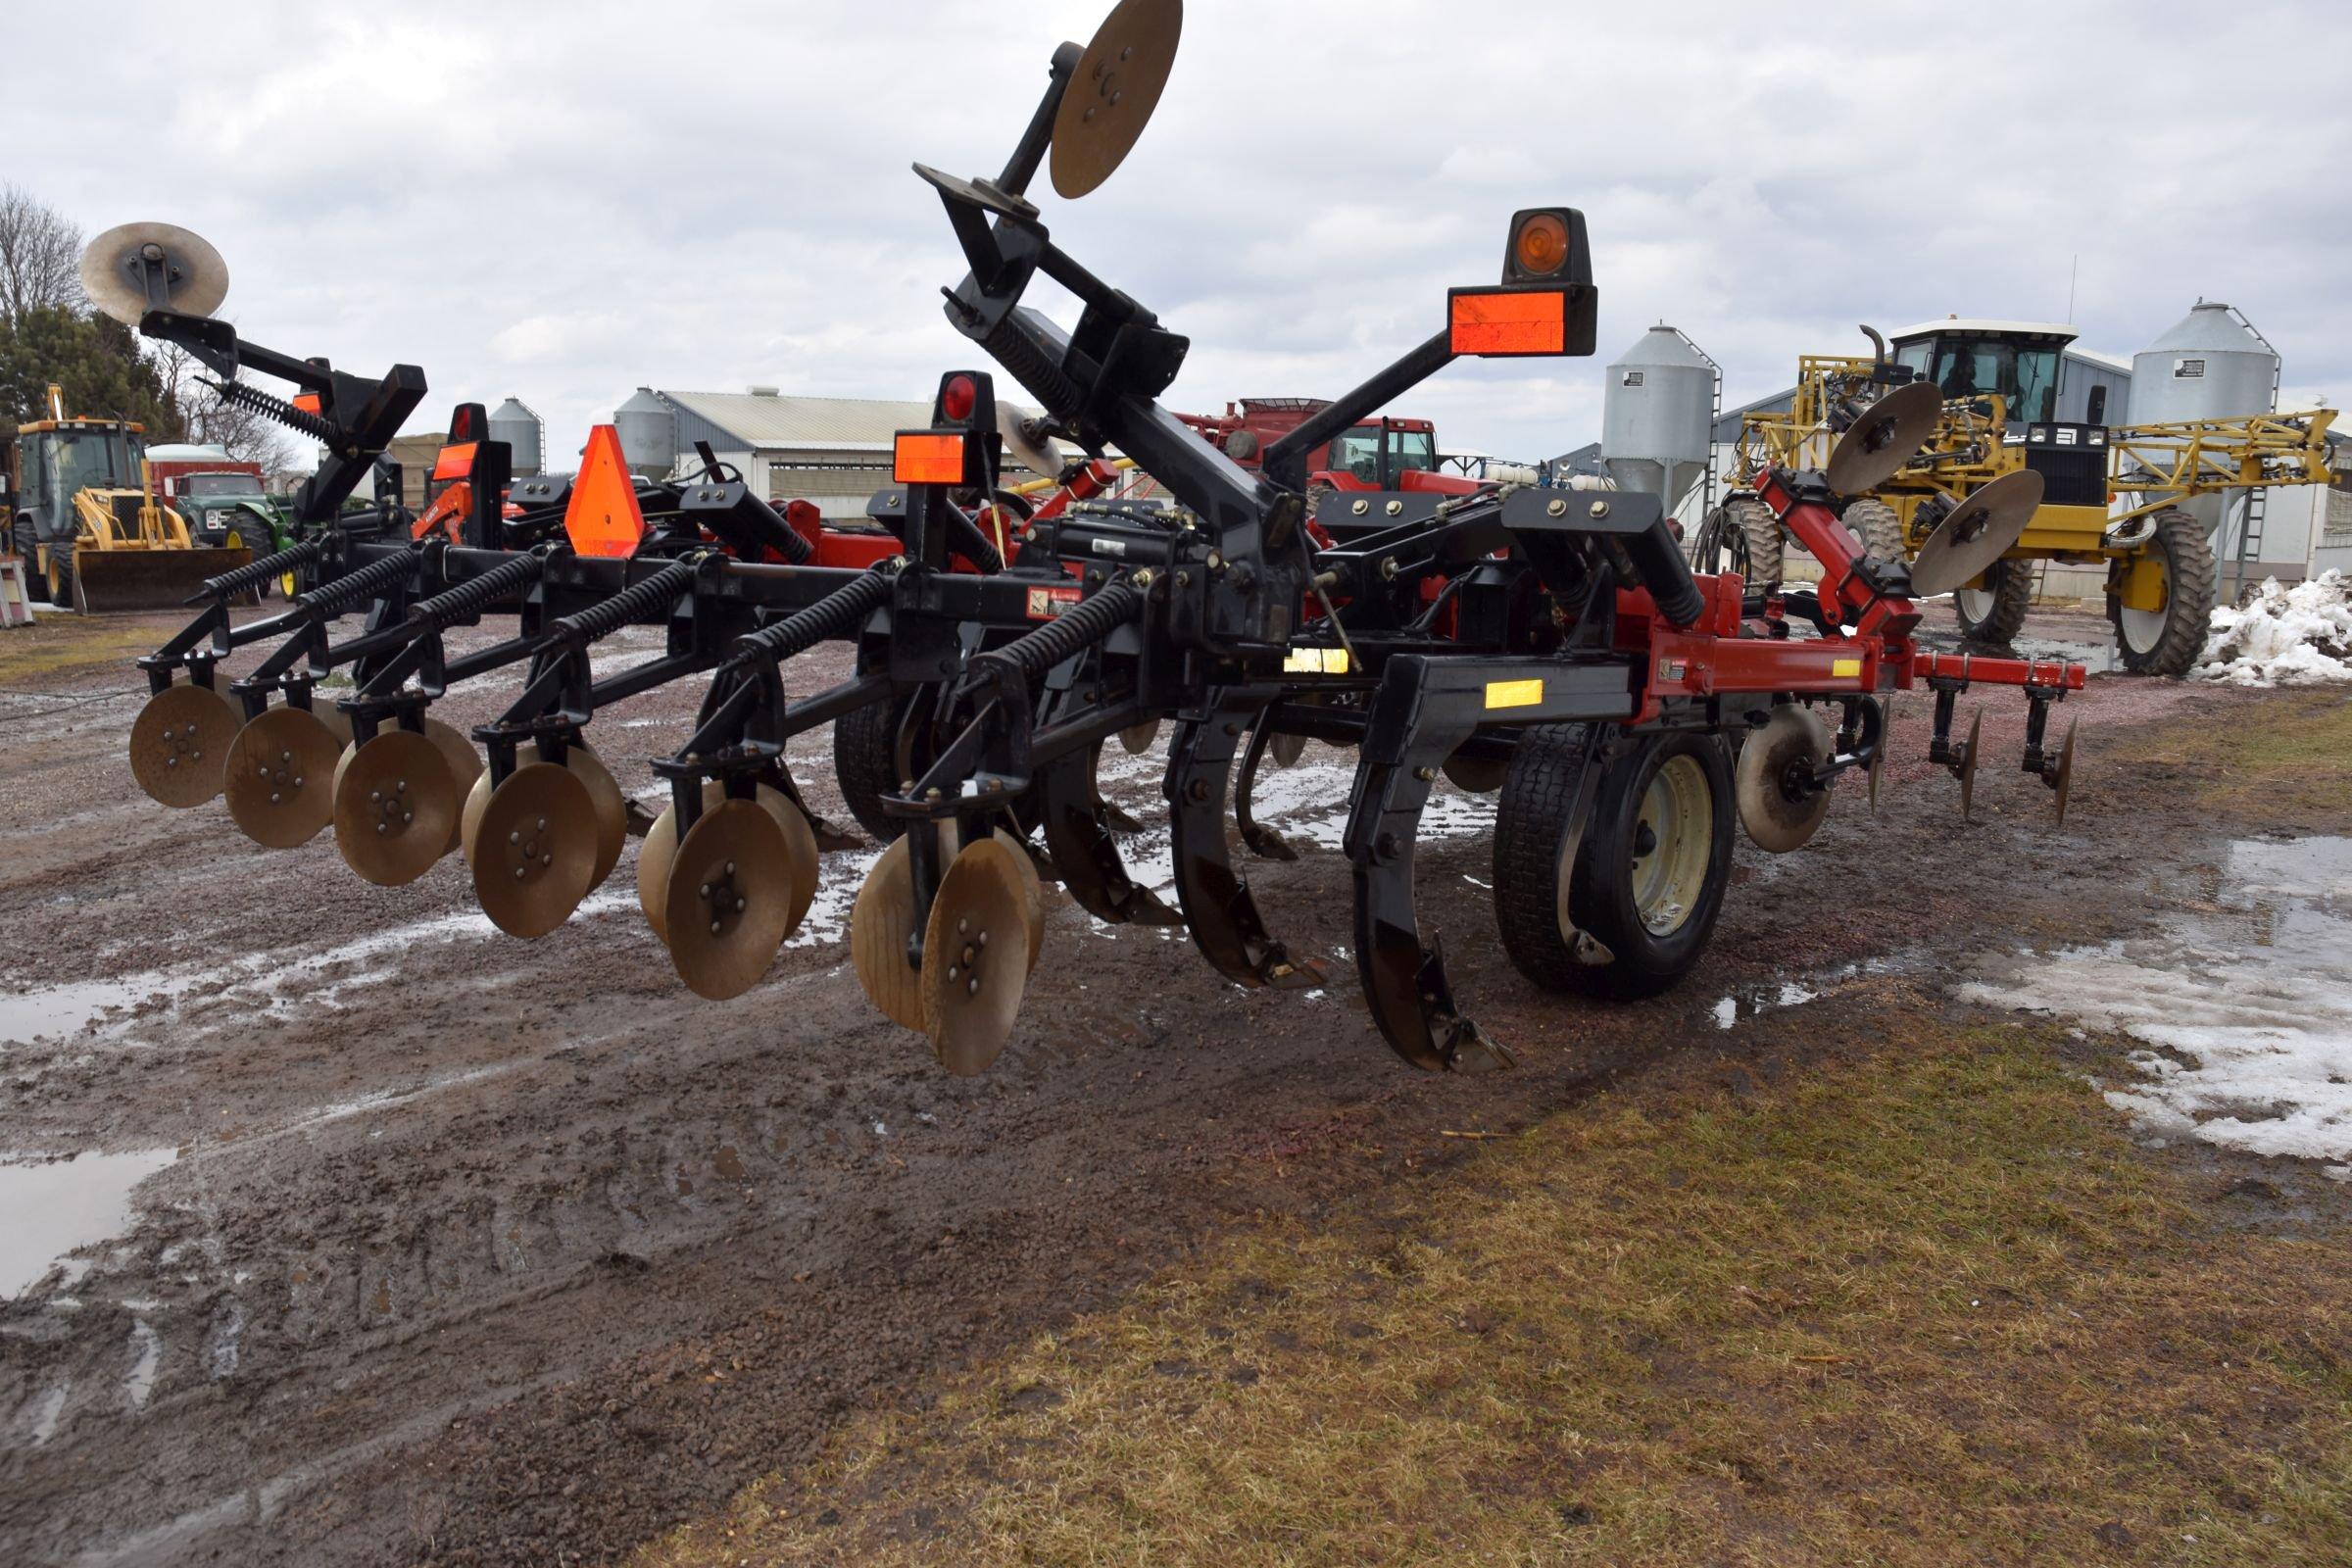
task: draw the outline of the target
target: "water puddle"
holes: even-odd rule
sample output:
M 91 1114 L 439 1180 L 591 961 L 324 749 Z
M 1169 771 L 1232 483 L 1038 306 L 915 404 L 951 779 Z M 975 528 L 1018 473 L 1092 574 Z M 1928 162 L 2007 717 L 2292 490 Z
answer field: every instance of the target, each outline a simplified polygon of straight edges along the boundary
M 78 983 L 0 996 L 0 1047 L 26 1044 L 38 1039 L 71 1037 L 115 1012 L 127 1011 L 149 1002 L 171 1000 L 208 977 L 200 974 L 174 976 L 150 971 L 114 980 Z
M 2145 1046 L 2130 1057 L 2143 1079 L 2106 1092 L 2109 1102 L 2158 1138 L 2183 1137 L 2256 1153 L 2352 1162 L 2352 838 L 2319 838 L 2286 843 L 2233 843 L 2219 863 L 2154 882 L 2155 901 L 2176 907 L 2158 935 L 2049 954 L 1985 960 L 1960 994 L 1969 1000 L 2072 1017 L 2089 1027 L 2121 1031 Z
M 0 1163 L 0 1298 L 12 1298 L 40 1280 L 68 1252 L 125 1233 L 132 1217 L 131 1194 L 138 1183 L 174 1162 L 173 1150 L 162 1149 L 119 1153 L 82 1153 L 73 1158 L 39 1163 Z

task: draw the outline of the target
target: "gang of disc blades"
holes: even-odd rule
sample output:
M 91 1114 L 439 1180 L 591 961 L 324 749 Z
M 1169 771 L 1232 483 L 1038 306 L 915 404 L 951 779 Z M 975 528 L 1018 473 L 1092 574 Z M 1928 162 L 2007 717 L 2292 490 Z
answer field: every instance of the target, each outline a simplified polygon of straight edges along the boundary
M 992 837 L 959 851 L 943 875 L 929 915 L 920 979 L 926 1029 L 941 1064 L 954 1074 L 967 1077 L 987 1070 L 1001 1053 L 1018 1013 L 1028 974 L 1028 925 L 1016 854 Z
M 1915 382 L 1893 389 L 1861 414 L 1838 442 L 1823 475 L 1833 491 L 1843 496 L 1863 496 L 1888 480 L 1907 464 L 1934 433 L 1941 416 L 1942 399 L 1933 383 Z
M 1176 57 L 1183 20 L 1182 0 L 1122 0 L 1099 27 L 1065 88 L 1054 126 L 1051 171 L 1054 188 L 1064 199 L 1082 198 L 1104 182 L 1129 154 L 1155 109 Z
M 1958 503 L 1920 549 L 1909 569 L 1915 598 L 1951 592 L 1975 580 L 2015 547 L 2040 506 L 2044 491 L 2043 476 L 2032 469 L 2019 469 L 1992 481 Z
M 222 791 L 229 749 L 243 722 L 237 709 L 212 688 L 183 682 L 151 697 L 136 716 L 129 741 L 129 758 L 134 779 L 151 799 L 172 808 L 188 808 L 205 804 Z
M 210 316 L 224 299 L 230 278 L 224 261 L 209 242 L 185 228 L 163 222 L 131 222 L 109 229 L 90 242 L 81 255 L 79 270 L 83 290 L 93 306 L 116 320 L 135 327 L 150 307 L 135 259 L 147 245 L 159 247 L 168 271 L 167 308 L 189 316 Z
M 1790 777 L 1810 773 L 1830 761 L 1832 739 L 1828 726 L 1812 710 L 1797 704 L 1782 704 L 1774 709 L 1766 725 L 1745 737 L 1735 771 L 1736 796 L 1741 823 L 1758 848 L 1777 855 L 1800 848 L 1818 831 L 1831 807 L 1828 788 L 1791 788 Z
M 559 928 L 586 896 L 598 853 L 598 824 L 587 787 L 569 769 L 538 760 L 519 767 L 492 791 L 478 823 L 472 872 L 477 901 L 496 926 L 514 937 L 533 940 Z
M 853 965 L 862 989 L 874 1005 L 893 1021 L 909 1030 L 925 1032 L 920 974 L 908 963 L 907 947 L 913 929 L 914 904 L 910 853 L 906 837 L 903 835 L 888 846 L 869 870 L 860 887 L 852 914 L 851 937 Z M 923 830 L 919 822 L 907 831 Z
M 710 1001 L 727 1001 L 751 989 L 769 968 L 787 933 L 797 877 L 790 843 L 773 814 L 752 800 L 724 800 L 703 813 L 679 844 L 667 871 L 664 919 L 673 965 L 689 989 Z
M 339 766 L 334 787 L 334 824 L 337 846 L 348 865 L 365 879 L 379 886 L 402 886 L 416 880 L 444 855 L 455 830 L 459 800 L 443 752 L 424 733 L 389 727 L 346 757 Z
M 269 848 L 289 849 L 306 843 L 332 822 L 334 814 L 334 770 L 343 745 L 315 713 L 297 707 L 273 706 L 240 729 L 229 748 L 224 790 L 229 814 L 239 829 L 255 842 Z

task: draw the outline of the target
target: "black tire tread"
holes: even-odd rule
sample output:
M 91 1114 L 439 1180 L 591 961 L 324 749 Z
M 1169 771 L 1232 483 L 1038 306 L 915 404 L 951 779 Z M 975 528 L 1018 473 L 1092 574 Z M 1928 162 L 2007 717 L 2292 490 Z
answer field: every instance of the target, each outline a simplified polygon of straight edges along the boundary
M 1521 732 L 1499 798 L 1493 843 L 1495 912 L 1503 946 L 1514 966 L 1537 984 L 1551 990 L 1577 990 L 1584 965 L 1577 963 L 1561 937 L 1557 920 L 1558 829 L 1572 806 L 1583 760 L 1592 733 L 1587 725 L 1537 725 Z
M 1770 589 L 1781 583 L 1785 566 L 1785 540 L 1779 520 L 1761 500 L 1751 496 L 1737 496 L 1725 503 L 1728 514 L 1744 538 L 1748 571 L 1745 579 L 1748 587 Z
M 906 709 L 904 699 L 868 704 L 834 720 L 833 753 L 835 776 L 851 814 L 871 837 L 886 846 L 903 832 L 903 823 L 881 811 L 880 797 L 896 791 L 902 781 L 894 775 L 899 726 Z
M 1972 622 L 1955 598 L 1955 612 L 1965 641 L 1984 646 L 2000 647 L 2009 645 L 2022 629 L 2034 597 L 2034 575 L 2030 563 L 2017 560 L 2002 560 L 1986 570 L 1987 585 L 1993 592 L 1992 611 L 1984 620 Z
M 2151 542 L 2166 554 L 2168 570 L 2168 613 L 2164 630 L 2153 650 L 2136 655 L 2123 639 L 2120 595 L 2109 593 L 2109 617 L 2116 630 L 2119 652 L 2126 668 L 2135 674 L 2174 677 L 2185 675 L 2203 651 L 2217 591 L 2218 568 L 2205 525 L 2188 512 L 2170 507 L 2153 514 L 2157 534 Z

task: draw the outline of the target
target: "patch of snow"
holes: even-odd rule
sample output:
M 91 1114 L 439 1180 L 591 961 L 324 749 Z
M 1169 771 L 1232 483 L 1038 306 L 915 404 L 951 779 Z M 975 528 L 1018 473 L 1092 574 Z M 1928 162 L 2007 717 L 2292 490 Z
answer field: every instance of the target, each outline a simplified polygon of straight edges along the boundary
M 1726 1030 L 1731 1029 L 1737 1021 L 1738 1013 L 1738 1004 L 1735 998 L 1728 996 L 1722 998 L 1715 1004 L 1713 1014 L 1717 1027 Z
M 2207 642 L 2193 674 L 2199 678 L 2247 687 L 2352 681 L 2352 582 L 2341 570 L 2331 568 L 2311 580 L 2283 590 L 2275 578 L 2266 580 L 2246 608 L 2223 607 L 2214 610 Z
M 2352 987 L 2346 984 L 2348 954 L 2352 954 L 2352 839 L 2311 839 L 2288 844 L 2242 843 L 2231 847 L 2221 892 L 2172 920 L 2161 935 L 2069 950 L 2022 964 L 2004 958 L 1984 977 L 1959 987 L 1965 1000 L 2067 1015 L 2093 1027 L 2121 1031 L 2149 1048 L 2131 1054 L 2144 1081 L 2105 1092 L 2107 1101 L 2150 1134 L 2187 1137 L 2259 1154 L 2352 1161 Z

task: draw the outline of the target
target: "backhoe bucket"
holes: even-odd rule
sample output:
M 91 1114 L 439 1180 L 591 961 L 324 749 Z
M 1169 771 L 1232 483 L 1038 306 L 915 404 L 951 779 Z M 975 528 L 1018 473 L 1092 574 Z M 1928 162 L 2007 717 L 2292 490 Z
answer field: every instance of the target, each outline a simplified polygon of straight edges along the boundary
M 200 591 L 206 579 L 249 564 L 255 557 L 251 548 L 243 547 L 181 549 L 76 550 L 74 562 L 74 608 L 86 614 L 179 608 Z

